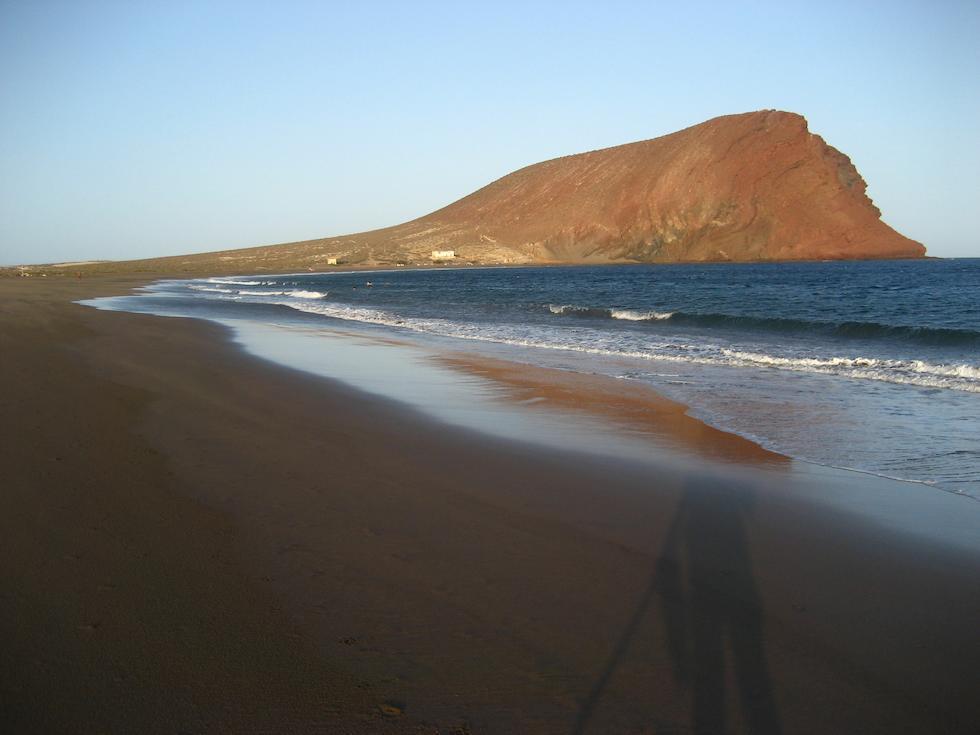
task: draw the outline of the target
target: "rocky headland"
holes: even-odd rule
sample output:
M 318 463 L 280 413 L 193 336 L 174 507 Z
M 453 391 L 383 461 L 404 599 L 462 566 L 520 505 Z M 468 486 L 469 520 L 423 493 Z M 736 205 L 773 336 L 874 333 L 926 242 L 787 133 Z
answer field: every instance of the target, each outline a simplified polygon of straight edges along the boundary
M 520 169 L 439 210 L 400 225 L 362 233 L 286 244 L 118 263 L 89 263 L 56 272 L 152 272 L 221 273 L 328 269 L 337 265 L 414 265 L 432 262 L 434 251 L 451 251 L 455 263 L 684 262 L 738 262 L 845 259 L 923 258 L 925 247 L 897 232 L 881 220 L 881 213 L 866 194 L 866 183 L 849 158 L 809 130 L 805 118 L 795 113 L 766 110 L 720 117 L 659 138 L 554 159 Z

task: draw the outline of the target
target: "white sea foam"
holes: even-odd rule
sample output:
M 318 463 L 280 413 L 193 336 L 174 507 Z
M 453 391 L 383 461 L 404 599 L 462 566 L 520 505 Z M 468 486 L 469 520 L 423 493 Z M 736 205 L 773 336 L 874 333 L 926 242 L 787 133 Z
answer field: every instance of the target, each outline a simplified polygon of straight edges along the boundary
M 320 299 L 327 296 L 328 292 L 313 291 L 297 289 L 289 290 L 240 289 L 236 291 L 231 289 L 212 288 L 197 286 L 191 286 L 192 289 L 207 291 L 217 291 L 225 293 L 235 293 L 247 297 L 258 296 L 262 297 L 287 296 L 304 299 Z
M 290 302 L 276 302 L 276 303 L 302 312 L 316 314 L 339 319 L 391 326 L 406 326 L 405 320 L 401 319 L 396 315 L 381 310 L 348 306 L 342 304 L 324 303 L 315 304 Z M 427 331 L 422 328 L 415 331 Z
M 206 280 L 210 283 L 253 286 L 256 285 L 262 285 L 262 281 L 244 280 L 236 280 L 228 278 L 210 278 Z
M 640 311 L 625 309 L 610 309 L 610 316 L 615 319 L 634 321 L 657 321 L 670 319 L 673 315 L 673 312 Z
M 919 372 L 939 372 L 944 375 L 967 379 L 980 380 L 980 366 L 976 366 L 964 364 L 954 365 L 944 365 L 938 366 L 918 360 L 911 361 L 913 371 Z
M 879 359 L 864 357 L 800 358 L 786 357 L 727 349 L 722 349 L 721 353 L 735 364 L 751 366 L 770 367 L 828 374 L 842 374 L 848 377 L 874 379 L 933 387 L 954 387 L 945 379 L 961 379 L 964 383 L 957 389 L 980 392 L 980 385 L 969 386 L 968 381 L 980 381 L 980 367 L 966 364 L 935 364 L 920 360 Z
M 312 299 L 321 299 L 327 296 L 326 292 L 303 290 L 294 290 L 287 292 L 287 295 L 295 298 Z

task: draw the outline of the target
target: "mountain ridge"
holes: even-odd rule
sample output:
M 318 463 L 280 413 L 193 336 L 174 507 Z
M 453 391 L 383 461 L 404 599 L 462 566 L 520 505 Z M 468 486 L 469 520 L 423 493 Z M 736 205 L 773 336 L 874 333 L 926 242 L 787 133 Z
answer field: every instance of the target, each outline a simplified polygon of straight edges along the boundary
M 351 266 L 430 263 L 434 250 L 454 250 L 457 263 L 489 264 L 612 262 L 740 262 L 924 257 L 925 247 L 890 228 L 866 193 L 866 184 L 849 157 L 809 131 L 807 121 L 799 114 L 771 109 L 720 117 L 659 137 L 552 159 L 520 168 L 437 210 L 401 224 L 371 231 L 293 243 L 126 262 L 138 269 L 223 272 L 328 269 L 331 258 Z M 100 269 L 97 263 L 80 270 Z

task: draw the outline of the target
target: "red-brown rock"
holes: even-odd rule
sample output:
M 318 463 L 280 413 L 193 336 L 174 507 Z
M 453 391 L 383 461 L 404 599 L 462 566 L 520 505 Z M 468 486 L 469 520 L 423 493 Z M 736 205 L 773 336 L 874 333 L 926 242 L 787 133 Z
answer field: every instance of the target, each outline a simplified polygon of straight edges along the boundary
M 880 213 L 865 193 L 866 184 L 848 157 L 808 131 L 806 120 L 797 113 L 762 111 L 718 118 L 660 138 L 555 159 L 521 169 L 440 210 L 409 223 L 377 233 L 386 246 L 421 253 L 430 248 L 455 248 L 461 257 L 479 258 L 488 250 L 510 250 L 534 260 L 742 261 L 763 260 L 893 258 L 923 257 L 926 248 L 900 234 L 881 221 Z

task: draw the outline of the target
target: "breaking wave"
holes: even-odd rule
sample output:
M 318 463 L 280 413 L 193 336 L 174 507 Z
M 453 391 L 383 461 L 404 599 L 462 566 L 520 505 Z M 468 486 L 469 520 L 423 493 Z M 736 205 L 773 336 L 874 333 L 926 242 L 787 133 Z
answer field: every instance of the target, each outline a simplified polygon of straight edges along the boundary
M 286 295 L 296 298 L 311 299 L 320 299 L 328 296 L 327 292 L 303 290 L 291 290 L 293 291 L 288 291 Z
M 189 288 L 194 290 L 207 292 L 228 293 L 236 293 L 236 289 L 231 289 L 212 286 L 194 285 L 190 285 Z
M 261 297 L 284 296 L 305 299 L 321 299 L 327 296 L 329 292 L 324 292 L 298 289 L 288 290 L 235 289 L 224 288 L 213 286 L 190 285 L 189 288 L 199 291 L 229 294 L 235 294 L 238 296 L 257 296 Z
M 616 319 L 632 321 L 662 321 L 670 319 L 675 313 L 671 312 L 661 312 L 644 310 L 616 309 L 610 309 L 569 305 L 559 305 L 549 304 L 548 309 L 555 315 L 569 315 Z

